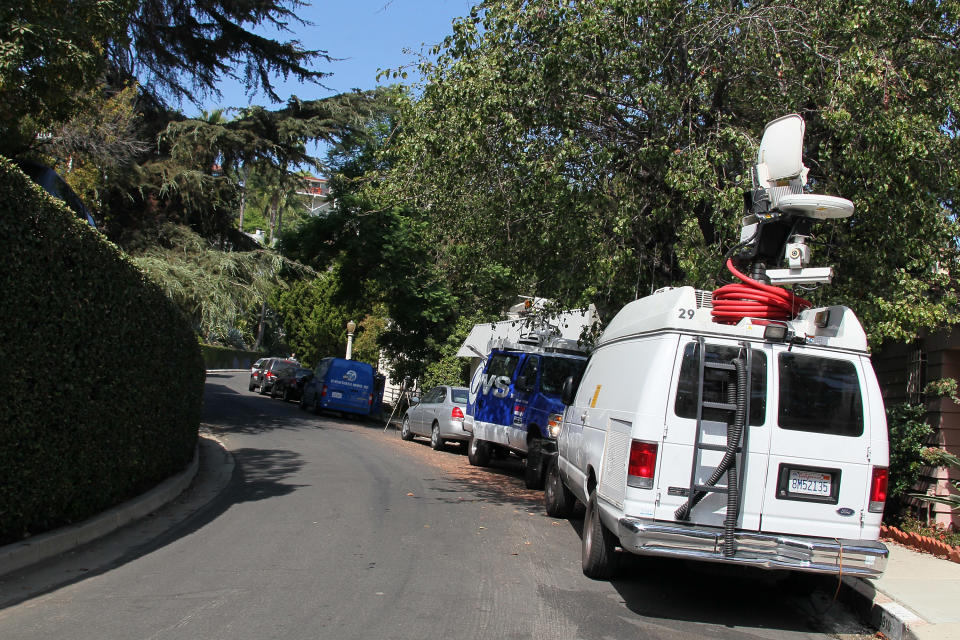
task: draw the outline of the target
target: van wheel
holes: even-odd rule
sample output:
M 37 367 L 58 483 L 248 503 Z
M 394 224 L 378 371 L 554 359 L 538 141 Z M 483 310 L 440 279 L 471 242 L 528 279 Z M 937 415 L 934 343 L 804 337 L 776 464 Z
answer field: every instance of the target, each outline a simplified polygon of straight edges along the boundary
M 412 440 L 414 436 L 410 429 L 409 418 L 408 416 L 404 416 L 400 435 L 402 440 L 408 441 Z
M 477 439 L 475 435 L 472 435 L 468 444 L 468 459 L 471 465 L 484 467 L 489 465 L 490 457 L 489 443 Z
M 544 476 L 543 469 L 543 459 L 541 442 L 539 438 L 535 438 L 529 442 L 525 466 L 524 481 L 526 488 L 536 490 L 543 489 L 544 485 L 543 480 Z
M 436 451 L 441 451 L 444 447 L 444 442 L 440 436 L 439 426 L 437 422 L 435 421 L 432 426 L 431 437 L 431 448 Z
M 590 494 L 585 516 L 583 528 L 582 549 L 582 572 L 589 578 L 600 580 L 612 579 L 615 575 L 618 567 L 618 558 L 616 554 L 617 539 L 602 523 L 598 509 L 596 491 L 592 490 Z
M 285 386 L 282 395 L 282 400 L 287 403 L 290 399 L 290 388 Z
M 547 515 L 558 518 L 569 518 L 572 513 L 575 499 L 572 493 L 564 484 L 560 475 L 558 463 L 555 461 L 547 468 L 544 492 L 544 502 Z
M 258 393 L 261 395 L 265 395 L 267 392 L 265 382 L 262 379 L 259 385 Z
M 252 377 L 249 382 L 248 389 L 248 391 L 254 391 L 256 384 Z

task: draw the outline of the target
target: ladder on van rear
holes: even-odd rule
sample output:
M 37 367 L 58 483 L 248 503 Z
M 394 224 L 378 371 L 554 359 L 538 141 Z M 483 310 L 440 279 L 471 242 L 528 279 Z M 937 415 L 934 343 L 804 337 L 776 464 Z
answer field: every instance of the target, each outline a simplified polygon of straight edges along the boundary
M 734 552 L 733 533 L 739 516 L 744 477 L 744 453 L 747 449 L 751 389 L 752 357 L 750 346 L 746 341 L 739 342 L 740 352 L 737 357 L 725 362 L 708 361 L 706 340 L 702 336 L 697 338 L 698 362 L 698 377 L 695 438 L 689 488 L 687 492 L 687 501 L 674 513 L 676 520 L 689 520 L 692 510 L 706 496 L 711 493 L 728 495 L 727 507 L 724 519 L 724 556 L 732 556 Z M 726 416 L 726 441 L 723 445 L 704 442 L 704 410 L 720 411 Z M 712 474 L 702 482 L 697 481 L 703 451 L 721 451 L 725 454 Z M 725 396 L 722 400 L 706 398 L 705 387 L 708 382 L 720 382 Z M 727 484 L 718 484 L 725 475 Z

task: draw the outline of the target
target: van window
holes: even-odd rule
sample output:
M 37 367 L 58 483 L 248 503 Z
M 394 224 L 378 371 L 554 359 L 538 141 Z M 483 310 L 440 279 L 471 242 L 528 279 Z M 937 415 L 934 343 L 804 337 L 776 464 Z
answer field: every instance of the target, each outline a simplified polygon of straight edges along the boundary
M 491 357 L 489 365 L 487 370 L 487 374 L 493 376 L 505 376 L 511 379 L 521 356 L 510 354 L 496 354 Z
M 854 437 L 862 435 L 864 430 L 863 411 L 859 380 L 855 366 L 851 361 L 825 358 L 788 352 L 779 355 L 779 400 L 778 425 L 785 429 Z
M 678 417 L 696 419 L 697 411 L 699 364 L 698 343 L 694 341 L 685 345 L 675 405 L 675 412 Z M 765 352 L 751 348 L 752 358 L 751 379 L 750 414 L 749 425 L 760 425 L 765 422 L 766 402 L 767 363 Z M 705 368 L 703 400 L 707 402 L 727 402 L 727 392 L 731 379 L 730 372 Z M 728 363 L 737 357 L 741 350 L 739 347 L 706 344 L 706 362 L 719 362 Z M 702 415 L 704 420 L 727 422 L 730 418 L 730 412 L 716 409 L 704 408 Z
M 570 376 L 579 379 L 582 375 L 586 365 L 586 360 L 567 358 L 544 357 L 542 362 L 541 385 L 541 392 L 544 393 L 557 395 L 561 394 L 564 381 Z
M 521 378 L 525 378 L 525 383 L 521 389 L 518 385 L 518 390 L 525 391 L 530 391 L 534 389 L 537 381 L 537 377 L 539 366 L 539 358 L 536 356 L 528 356 L 521 370 L 520 376 L 518 376 L 518 380 Z
M 330 367 L 332 360 L 328 358 L 321 361 L 316 370 L 316 377 L 319 379 L 324 379 Z

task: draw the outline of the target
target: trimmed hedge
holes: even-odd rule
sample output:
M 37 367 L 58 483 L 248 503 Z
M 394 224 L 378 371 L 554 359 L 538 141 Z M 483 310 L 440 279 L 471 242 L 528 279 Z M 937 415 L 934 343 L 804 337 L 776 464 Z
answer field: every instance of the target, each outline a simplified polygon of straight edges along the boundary
M 140 493 L 187 466 L 194 454 L 202 404 L 204 373 L 199 347 L 190 326 L 166 296 L 123 256 L 117 248 L 32 183 L 6 159 L 0 157 L 0 235 L 6 267 L 0 274 L 0 362 L 0 391 L 4 396 L 0 409 L 0 544 L 84 519 Z
M 255 361 L 267 354 L 263 353 L 210 345 L 200 345 L 201 350 L 206 369 L 249 369 Z

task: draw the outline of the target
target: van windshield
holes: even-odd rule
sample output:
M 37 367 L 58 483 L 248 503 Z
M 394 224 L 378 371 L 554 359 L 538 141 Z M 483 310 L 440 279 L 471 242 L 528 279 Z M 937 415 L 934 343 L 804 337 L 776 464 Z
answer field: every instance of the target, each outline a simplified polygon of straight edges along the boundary
M 779 357 L 779 398 L 778 425 L 784 429 L 854 437 L 862 435 L 864 430 L 863 407 L 858 376 L 854 364 L 849 361 L 792 353 L 782 353 Z
M 541 365 L 542 369 L 540 389 L 542 393 L 555 394 L 560 394 L 565 380 L 570 376 L 578 379 L 582 376 L 587 360 L 570 358 L 543 357 Z

